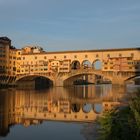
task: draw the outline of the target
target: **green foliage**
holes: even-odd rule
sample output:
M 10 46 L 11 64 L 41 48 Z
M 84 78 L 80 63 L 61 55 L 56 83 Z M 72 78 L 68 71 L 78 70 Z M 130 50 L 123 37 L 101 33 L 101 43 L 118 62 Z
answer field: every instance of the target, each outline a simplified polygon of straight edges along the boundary
M 99 140 L 140 140 L 140 92 L 136 94 L 135 94 L 134 98 L 133 96 L 128 106 L 126 107 L 112 110 L 105 113 L 104 114 L 100 119 L 99 122 L 101 126 L 100 131 L 99 129 L 100 136 Z

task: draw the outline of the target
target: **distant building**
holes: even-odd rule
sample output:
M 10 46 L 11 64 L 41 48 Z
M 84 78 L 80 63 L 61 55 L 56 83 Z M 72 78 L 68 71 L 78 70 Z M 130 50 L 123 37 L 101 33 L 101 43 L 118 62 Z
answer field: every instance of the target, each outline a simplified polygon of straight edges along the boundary
M 26 47 L 22 48 L 22 53 L 25 54 L 39 53 L 43 52 L 43 48 L 42 48 L 38 46 L 24 46 Z
M 0 75 L 6 75 L 8 73 L 8 69 L 7 71 L 9 64 L 8 65 L 9 60 L 9 51 L 11 47 L 12 49 L 11 44 L 11 40 L 9 38 L 5 37 L 0 37 Z

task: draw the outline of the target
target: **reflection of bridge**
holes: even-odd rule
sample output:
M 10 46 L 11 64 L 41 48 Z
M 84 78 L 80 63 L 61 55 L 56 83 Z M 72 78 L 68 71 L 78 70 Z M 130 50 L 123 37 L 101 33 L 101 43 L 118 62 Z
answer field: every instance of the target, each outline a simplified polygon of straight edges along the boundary
M 28 126 L 32 124 L 37 124 L 42 122 L 45 120 L 71 122 L 75 121 L 76 122 L 91 122 L 93 121 L 102 114 L 102 112 L 110 109 L 117 105 L 121 105 L 120 104 L 119 100 L 123 97 L 123 94 L 120 94 L 114 89 L 111 93 L 110 88 L 105 87 L 107 88 L 100 90 L 96 90 L 100 87 L 99 86 L 95 87 L 96 89 L 91 88 L 94 86 L 86 86 L 86 88 L 84 88 L 80 86 L 81 87 L 62 88 L 64 87 L 51 88 L 53 89 L 39 91 L 29 90 L 30 91 L 24 90 L 10 90 L 6 91 L 6 90 L 1 91 L 0 98 L 0 116 L 1 120 L 0 127 L 0 135 L 3 135 L 8 131 L 4 129 L 8 129 L 12 124 L 22 124 L 26 126 Z M 112 93 L 117 92 L 113 95 Z

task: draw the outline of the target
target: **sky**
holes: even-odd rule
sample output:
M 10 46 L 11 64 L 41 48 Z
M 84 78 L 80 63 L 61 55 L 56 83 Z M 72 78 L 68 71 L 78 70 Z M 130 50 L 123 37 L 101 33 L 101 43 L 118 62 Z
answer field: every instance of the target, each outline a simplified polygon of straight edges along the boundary
M 9 37 L 12 41 L 13 46 L 17 48 L 21 48 L 27 45 L 37 45 L 43 47 L 47 51 L 79 50 L 101 49 L 114 48 L 129 48 L 140 47 L 140 0 L 0 0 L 0 36 L 5 36 Z

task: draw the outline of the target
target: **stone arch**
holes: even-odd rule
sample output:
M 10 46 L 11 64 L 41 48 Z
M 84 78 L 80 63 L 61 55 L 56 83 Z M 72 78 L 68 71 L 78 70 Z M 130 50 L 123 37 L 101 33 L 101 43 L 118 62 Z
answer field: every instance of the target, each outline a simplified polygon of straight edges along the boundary
M 16 82 L 17 82 L 25 78 L 29 78 L 27 77 L 31 78 L 35 78 L 40 77 L 45 78 L 53 82 L 53 79 L 51 77 L 43 75 L 38 75 L 34 74 L 36 75 L 28 75 L 18 76 L 20 77 L 16 78 Z
M 93 61 L 92 65 L 93 69 L 98 70 L 102 70 L 102 65 L 103 65 L 101 60 L 99 59 L 95 59 L 97 60 Z
M 103 110 L 103 106 L 102 103 L 94 103 L 93 106 L 93 111 L 97 114 L 101 114 Z
M 135 82 L 136 85 L 136 83 L 140 84 L 139 79 L 140 79 L 140 75 L 137 75 L 130 77 L 125 80 L 124 81 L 125 84 L 129 83 L 131 81 Z
M 91 68 L 92 66 L 91 62 L 88 60 L 83 60 L 81 64 L 82 68 L 86 69 L 87 68 Z
M 74 81 L 78 81 L 80 78 L 81 82 L 83 80 L 85 80 L 85 84 L 91 84 L 95 82 L 94 80 L 98 80 L 102 79 L 100 80 L 105 79 L 107 81 L 109 82 L 107 83 L 111 83 L 112 80 L 108 77 L 100 75 L 99 73 L 98 75 L 95 73 L 80 73 L 78 74 L 68 76 L 70 77 L 65 77 L 65 79 L 63 79 L 63 85 L 66 86 L 70 86 L 75 85 L 74 82 Z
M 80 69 L 80 62 L 77 60 L 73 60 L 75 61 L 72 61 L 71 65 L 71 69 L 74 70 Z
M 85 73 L 78 73 L 80 74 L 76 74 L 71 76 L 64 79 L 63 84 L 65 86 L 77 85 L 76 84 L 77 82 L 75 81 L 80 81 L 80 83 L 84 82 L 85 81 L 86 83 L 86 76 L 91 74 Z
M 29 86 L 34 85 L 35 90 L 36 89 L 38 89 L 40 88 L 38 87 L 43 88 L 49 87 L 53 85 L 53 80 L 50 78 L 46 76 L 36 75 L 25 75 L 27 76 L 23 76 L 16 79 L 16 85 L 21 88 L 23 85 L 23 88 L 25 88 Z
M 81 107 L 80 104 L 72 104 L 71 107 L 72 112 L 76 113 L 80 112 Z
M 89 113 L 92 109 L 92 104 L 86 103 L 84 105 L 83 103 L 82 110 L 84 113 Z
M 125 80 L 126 81 L 138 78 L 140 78 L 140 75 L 135 75 L 131 77 L 130 77 Z

